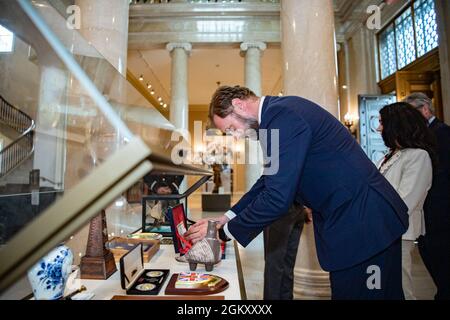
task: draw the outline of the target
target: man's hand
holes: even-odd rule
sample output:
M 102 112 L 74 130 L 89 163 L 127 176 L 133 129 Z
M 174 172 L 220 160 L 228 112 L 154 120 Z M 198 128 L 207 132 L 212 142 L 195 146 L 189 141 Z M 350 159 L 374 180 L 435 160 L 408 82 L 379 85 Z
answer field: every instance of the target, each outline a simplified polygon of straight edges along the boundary
M 202 219 L 192 226 L 189 229 L 185 234 L 184 237 L 186 240 L 190 241 L 194 244 L 204 239 L 207 233 L 208 223 L 208 221 L 212 220 L 218 222 L 217 226 L 218 230 L 230 220 L 225 215 L 218 218 L 208 219 Z

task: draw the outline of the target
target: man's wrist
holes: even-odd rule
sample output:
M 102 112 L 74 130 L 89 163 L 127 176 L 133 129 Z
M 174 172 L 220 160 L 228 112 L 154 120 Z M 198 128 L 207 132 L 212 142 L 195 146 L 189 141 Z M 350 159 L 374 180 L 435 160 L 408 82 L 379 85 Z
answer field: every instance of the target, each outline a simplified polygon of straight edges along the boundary
M 218 227 L 221 228 L 227 223 L 231 220 L 225 215 L 224 215 L 220 217 L 215 221 L 217 221 L 219 225 Z

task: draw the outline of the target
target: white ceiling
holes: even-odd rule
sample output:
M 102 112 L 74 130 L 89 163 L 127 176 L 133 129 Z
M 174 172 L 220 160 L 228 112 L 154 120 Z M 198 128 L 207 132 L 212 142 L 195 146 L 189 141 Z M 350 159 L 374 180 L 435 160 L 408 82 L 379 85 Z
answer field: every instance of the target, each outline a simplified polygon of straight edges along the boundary
M 189 90 L 189 105 L 205 105 L 209 104 L 211 96 L 217 87 L 218 80 L 222 85 L 244 85 L 244 58 L 240 55 L 239 44 L 221 46 L 215 45 L 194 46 L 189 62 L 189 76 L 188 80 Z M 161 96 L 170 105 L 170 90 L 171 60 L 169 52 L 162 48 L 156 48 L 145 50 L 129 50 L 128 67 L 137 78 L 143 73 L 145 79 L 145 83 L 150 82 L 156 92 L 155 97 Z M 264 53 L 262 60 L 262 85 L 263 95 L 276 95 L 283 90 L 282 69 L 282 53 L 280 47 L 270 46 Z M 382 2 L 382 0 L 364 0 L 360 1 L 348 0 L 334 0 L 337 32 L 343 39 L 349 23 L 355 20 L 358 24 L 368 5 Z
M 244 85 L 244 59 L 240 54 L 239 46 L 207 46 L 198 48 L 194 46 L 189 59 L 189 75 L 188 80 L 189 92 L 189 105 L 205 105 L 209 104 L 211 96 L 217 87 L 217 81 L 224 85 Z M 156 92 L 155 96 L 161 96 L 165 102 L 170 103 L 171 58 L 169 52 L 163 49 L 153 49 L 151 50 L 131 50 L 128 54 L 128 69 L 137 77 L 143 74 L 145 85 L 147 82 L 151 83 Z M 282 55 L 280 47 L 269 47 L 264 53 L 261 61 L 262 79 L 262 89 L 264 95 L 277 95 L 282 89 Z

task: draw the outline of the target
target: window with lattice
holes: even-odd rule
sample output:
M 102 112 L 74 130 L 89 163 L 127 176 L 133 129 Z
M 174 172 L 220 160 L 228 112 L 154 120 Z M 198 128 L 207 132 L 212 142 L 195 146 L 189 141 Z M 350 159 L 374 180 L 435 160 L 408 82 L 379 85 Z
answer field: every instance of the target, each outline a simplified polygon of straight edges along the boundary
M 415 0 L 386 26 L 379 34 L 378 39 L 380 62 L 381 79 L 385 79 L 393 74 L 398 70 L 402 69 L 439 46 L 435 6 L 434 0 Z

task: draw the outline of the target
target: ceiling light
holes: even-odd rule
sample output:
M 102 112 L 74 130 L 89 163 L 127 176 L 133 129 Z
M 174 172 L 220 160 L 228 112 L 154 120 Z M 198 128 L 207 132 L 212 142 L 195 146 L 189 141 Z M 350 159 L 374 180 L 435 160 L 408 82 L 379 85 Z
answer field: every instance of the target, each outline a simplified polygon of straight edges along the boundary
M 161 97 L 160 97 L 158 97 L 158 101 L 160 101 L 161 103 L 162 99 Z
M 142 74 L 139 78 L 140 81 L 143 81 L 144 79 L 143 75 Z
M 153 90 L 150 92 L 153 96 L 155 93 L 155 91 Z
M 152 85 L 151 84 L 147 84 L 147 88 L 150 89 L 152 88 Z
M 166 107 L 169 105 L 165 104 L 163 106 L 164 108 L 168 108 Z

